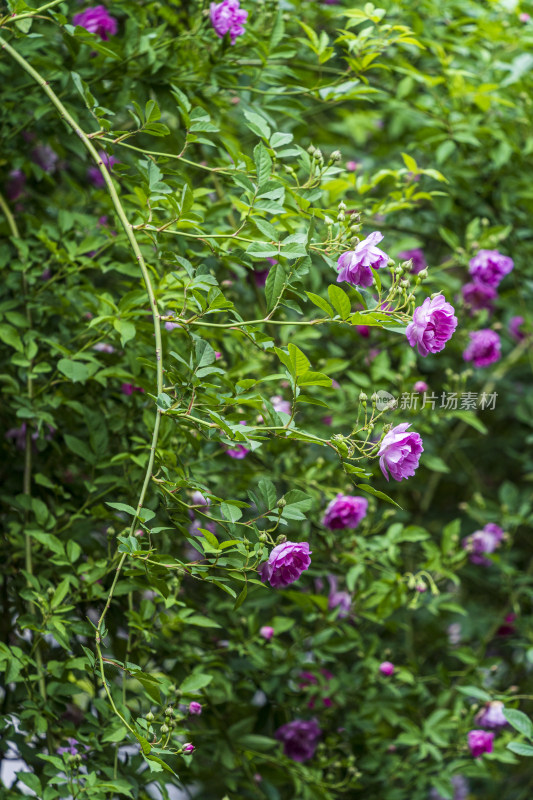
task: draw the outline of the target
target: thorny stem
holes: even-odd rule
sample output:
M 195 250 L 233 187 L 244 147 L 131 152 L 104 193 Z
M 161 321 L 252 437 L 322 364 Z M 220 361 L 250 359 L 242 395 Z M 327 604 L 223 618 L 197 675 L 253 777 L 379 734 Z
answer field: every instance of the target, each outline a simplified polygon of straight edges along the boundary
M 8 53 L 36 82 L 43 90 L 58 111 L 61 117 L 80 139 L 99 168 L 111 198 L 114 207 L 138 262 L 147 291 L 154 324 L 156 354 L 157 394 L 162 393 L 163 381 L 162 346 L 160 316 L 154 292 L 146 263 L 124 210 L 110 175 L 89 137 L 82 130 L 44 78 L 14 49 L 0 36 L 0 47 Z M 124 552 L 116 569 L 115 576 L 104 609 L 98 623 L 95 636 L 97 653 L 103 686 L 113 710 L 130 732 L 138 739 L 137 733 L 116 707 L 106 680 L 101 648 L 102 628 L 122 568 L 127 556 Z M 136 511 L 131 527 L 132 534 L 142 508 L 153 467 L 162 411 L 157 409 L 150 451 L 146 472 Z M 31 449 L 27 446 L 27 452 Z

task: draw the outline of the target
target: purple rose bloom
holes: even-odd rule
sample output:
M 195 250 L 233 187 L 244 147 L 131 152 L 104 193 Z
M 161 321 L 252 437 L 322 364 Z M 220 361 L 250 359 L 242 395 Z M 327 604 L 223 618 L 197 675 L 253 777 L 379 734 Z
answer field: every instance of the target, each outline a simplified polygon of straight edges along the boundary
M 475 367 L 485 367 L 499 360 L 501 353 L 501 343 L 499 335 L 494 331 L 490 329 L 483 329 L 469 334 L 471 340 L 469 345 L 463 353 L 463 357 L 465 361 L 473 361 Z
M 378 231 L 372 233 L 357 245 L 355 249 L 344 253 L 340 256 L 337 263 L 338 275 L 337 282 L 345 281 L 355 286 L 370 287 L 373 280 L 371 268 L 377 269 L 387 265 L 388 255 L 375 246 L 385 237 Z
M 234 459 L 240 460 L 245 458 L 250 451 L 250 449 L 239 443 L 235 448 L 227 448 L 225 452 L 229 456 Z
M 328 577 L 328 581 L 330 585 L 330 590 L 328 598 L 328 609 L 331 610 L 338 608 L 338 618 L 341 619 L 348 617 L 351 609 L 352 597 L 350 593 L 346 591 L 339 591 L 337 585 L 337 577 L 331 574 Z
M 368 500 L 362 497 L 343 495 L 342 493 L 338 493 L 335 499 L 330 502 L 326 509 L 322 522 L 324 526 L 334 530 L 348 528 L 356 528 L 362 519 L 366 516 L 368 505 Z
M 485 753 L 491 753 L 493 750 L 493 742 L 495 735 L 493 732 L 488 732 L 481 730 L 471 730 L 468 734 L 468 743 L 471 753 L 474 758 L 478 758 Z
M 388 469 L 392 478 L 398 481 L 413 476 L 419 463 L 420 456 L 423 451 L 423 443 L 419 434 L 414 432 L 406 432 L 410 425 L 409 423 L 401 423 L 390 430 L 383 439 L 378 454 L 380 461 L 380 467 L 386 479 L 389 480 Z
M 389 661 L 383 661 L 379 666 L 379 670 L 383 675 L 388 677 L 392 675 L 395 671 L 395 667 L 393 663 Z
M 309 544 L 307 542 L 297 543 L 288 541 L 274 547 L 269 556 L 268 560 L 261 565 L 259 569 L 260 580 L 264 583 L 269 582 L 273 588 L 284 588 L 297 580 L 303 572 L 308 569 L 311 563 Z
M 59 158 L 58 154 L 54 151 L 50 145 L 46 144 L 47 145 L 37 145 L 31 152 L 32 161 L 44 171 L 51 174 L 57 170 L 58 166 Z
M 94 186 L 98 188 L 101 188 L 105 186 L 105 180 L 99 168 L 95 165 L 92 166 L 87 169 L 87 176 Z M 120 163 L 120 161 L 112 156 L 108 155 L 104 150 L 100 150 L 99 155 L 102 162 L 109 172 L 111 172 L 114 165 Z
M 494 523 L 489 523 L 481 530 L 476 531 L 462 540 L 462 547 L 469 552 L 469 558 L 472 563 L 483 566 L 489 566 L 493 563 L 484 556 L 493 553 L 500 545 L 504 535 L 503 529 Z
M 475 719 L 476 723 L 486 728 L 498 728 L 506 726 L 508 723 L 503 713 L 504 707 L 504 703 L 500 701 L 492 701 L 487 703 L 485 707 L 476 714 Z
M 19 169 L 11 170 L 6 185 L 6 198 L 11 201 L 16 201 L 23 193 L 26 182 L 26 176 L 23 171 Z
M 513 259 L 500 253 L 498 250 L 481 250 L 469 261 L 469 271 L 473 278 L 492 287 L 496 288 L 504 277 L 513 270 L 514 264 Z
M 118 24 L 116 19 L 112 17 L 104 6 L 100 5 L 88 9 L 74 16 L 71 24 L 85 28 L 90 33 L 96 34 L 104 41 L 108 40 L 108 35 L 116 35 L 118 28 Z
M 274 628 L 270 626 L 262 626 L 259 631 L 260 636 L 262 636 L 266 641 L 270 641 L 273 638 L 274 634 Z
M 216 34 L 222 39 L 229 32 L 232 46 L 234 45 L 237 37 L 245 33 L 244 24 L 247 22 L 248 12 L 240 8 L 239 0 L 224 0 L 220 3 L 211 3 L 210 8 L 210 19 Z
M 424 269 L 427 268 L 427 264 L 424 253 L 421 249 L 416 248 L 398 253 L 398 259 L 402 261 L 412 260 L 411 274 L 417 274 Z
M 453 800 L 467 800 L 469 793 L 469 786 L 467 781 L 462 775 L 456 775 L 451 777 L 451 783 L 454 791 Z M 429 796 L 429 800 L 446 800 L 436 789 L 432 789 Z
M 525 337 L 525 335 L 520 329 L 524 322 L 524 318 L 521 316 L 515 316 L 510 319 L 508 327 L 509 332 L 513 339 L 517 341 L 522 341 Z
M 443 295 L 440 294 L 433 298 L 426 298 L 421 306 L 416 308 L 413 315 L 413 321 L 407 326 L 406 333 L 409 344 L 413 347 L 417 346 L 419 354 L 424 357 L 431 353 L 437 353 L 444 349 L 446 342 L 452 337 L 458 322 L 451 304 L 447 303 Z
M 315 752 L 321 733 L 317 720 L 313 718 L 309 720 L 296 719 L 280 727 L 275 734 L 275 738 L 283 743 L 284 754 L 293 760 L 299 762 L 303 762 L 312 758 Z
M 191 701 L 188 708 L 190 714 L 197 715 L 201 715 L 202 711 L 202 706 L 199 702 L 195 701 Z
M 493 302 L 497 297 L 497 292 L 495 288 L 478 280 L 475 280 L 463 286 L 462 291 L 463 299 L 466 305 L 470 306 L 473 311 L 477 310 L 486 309 L 491 312 L 493 311 Z

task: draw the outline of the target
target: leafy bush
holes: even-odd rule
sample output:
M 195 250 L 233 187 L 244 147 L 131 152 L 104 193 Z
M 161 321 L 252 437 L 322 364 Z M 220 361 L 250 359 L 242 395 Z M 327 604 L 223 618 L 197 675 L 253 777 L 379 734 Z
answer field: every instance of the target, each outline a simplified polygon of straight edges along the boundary
M 3 798 L 33 791 L 39 797 L 240 799 L 421 798 L 527 798 L 530 792 L 531 712 L 533 651 L 527 620 L 533 591 L 529 535 L 532 519 L 531 281 L 530 99 L 533 26 L 524 8 L 452 0 L 356 4 L 224 0 L 223 4 L 113 0 L 91 9 L 59 0 L 41 5 L 11 0 L 0 24 L 3 130 L 0 258 L 2 267 L 3 515 Z

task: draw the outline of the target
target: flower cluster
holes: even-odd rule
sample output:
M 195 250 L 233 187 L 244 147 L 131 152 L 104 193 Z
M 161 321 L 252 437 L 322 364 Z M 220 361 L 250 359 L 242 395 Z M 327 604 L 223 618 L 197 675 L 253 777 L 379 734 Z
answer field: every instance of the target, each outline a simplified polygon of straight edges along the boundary
M 248 12 L 240 8 L 240 4 L 239 0 L 224 0 L 220 3 L 211 3 L 210 10 L 210 19 L 216 34 L 219 38 L 223 38 L 228 32 L 230 36 L 231 45 L 235 44 L 237 37 L 243 35 L 245 32 L 244 24 L 247 22 Z

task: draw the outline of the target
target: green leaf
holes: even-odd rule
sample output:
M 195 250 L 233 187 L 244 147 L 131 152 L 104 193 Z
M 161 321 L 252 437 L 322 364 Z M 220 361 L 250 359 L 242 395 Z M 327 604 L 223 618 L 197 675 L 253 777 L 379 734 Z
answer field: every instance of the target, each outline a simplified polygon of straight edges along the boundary
M 254 149 L 254 157 L 259 187 L 263 186 L 270 178 L 272 170 L 272 160 L 266 148 L 263 143 L 259 143 Z
M 533 739 L 533 722 L 522 712 L 516 709 L 504 708 L 503 711 L 503 715 L 512 726 L 514 728 L 528 738 Z
M 388 496 L 384 493 L 375 489 L 372 486 L 364 484 L 356 484 L 357 488 L 358 488 L 376 497 L 392 504 L 401 509 L 402 507 Z
M 348 296 L 340 287 L 333 284 L 328 287 L 328 294 L 333 307 L 343 320 L 346 320 L 349 316 L 351 312 L 351 303 Z
M 402 152 L 402 157 L 405 165 L 410 172 L 417 174 L 419 170 L 416 162 L 414 158 L 407 154 Z
M 229 504 L 223 501 L 220 505 L 220 509 L 223 517 L 231 522 L 235 522 L 242 518 L 242 512 L 240 508 L 236 506 Z
M 117 510 L 128 514 L 132 516 L 136 515 L 135 509 L 129 505 L 123 503 L 109 502 L 105 503 L 112 508 Z
M 486 691 L 475 686 L 469 685 L 465 686 L 457 686 L 458 691 L 466 696 L 475 698 L 483 701 L 484 702 L 489 702 L 491 699 L 491 695 Z
M 278 744 L 277 741 L 268 737 L 256 734 L 246 734 L 237 740 L 237 745 L 244 748 L 262 751 L 274 749 Z
M 533 757 L 533 746 L 524 743 L 516 742 L 511 742 L 507 744 L 507 749 L 516 754 L 529 757 Z
M 332 379 L 323 373 L 317 372 L 308 371 L 298 379 L 298 385 L 300 386 L 313 385 L 331 387 L 332 383 Z
M 310 369 L 310 362 L 301 350 L 295 345 L 289 342 L 288 351 L 292 368 L 291 373 L 296 377 L 303 375 Z
M 84 363 L 65 358 L 59 360 L 57 366 L 58 370 L 68 378 L 71 382 L 84 382 L 91 376 L 91 371 L 88 365 Z
M 270 138 L 271 133 L 269 125 L 264 118 L 256 113 L 246 110 L 245 109 L 244 114 L 247 120 L 247 127 L 259 136 L 268 141 Z
M 17 779 L 28 787 L 34 792 L 35 792 L 38 798 L 42 797 L 42 789 L 41 782 L 39 778 L 36 774 L 29 772 L 21 772 L 16 773 Z
M 197 694 L 201 689 L 206 687 L 213 680 L 213 676 L 203 673 L 194 673 L 185 679 L 179 687 L 182 694 Z
M 270 480 L 266 479 L 261 479 L 258 484 L 258 488 L 263 498 L 268 509 L 273 509 L 276 505 L 277 499 L 277 495 L 275 486 Z
M 267 302 L 267 306 L 268 310 L 272 310 L 275 307 L 281 296 L 287 280 L 287 274 L 284 267 L 279 262 L 271 267 L 266 281 L 265 290 L 265 294 Z
M 51 600 L 50 604 L 51 608 L 55 608 L 60 605 L 63 600 L 66 596 L 69 590 L 70 582 L 68 577 L 65 577 L 56 588 Z
M 102 738 L 102 742 L 120 742 L 124 740 L 128 736 L 128 732 L 125 726 L 121 725 L 118 727 L 113 729 L 109 732 Z
M 243 587 L 234 604 L 233 609 L 234 611 L 238 609 L 243 603 L 247 596 L 248 591 L 248 587 L 246 583 L 245 583 Z
M 332 308 L 327 301 L 318 295 L 306 291 L 305 293 L 312 303 L 321 309 L 328 316 L 333 317 L 334 315 Z
M 0 340 L 12 347 L 19 352 L 23 353 L 24 347 L 22 341 L 18 333 L 14 327 L 3 322 L 0 326 Z
M 95 464 L 97 461 L 97 457 L 91 450 L 86 442 L 74 436 L 67 434 L 64 435 L 64 440 L 69 450 L 91 464 Z

